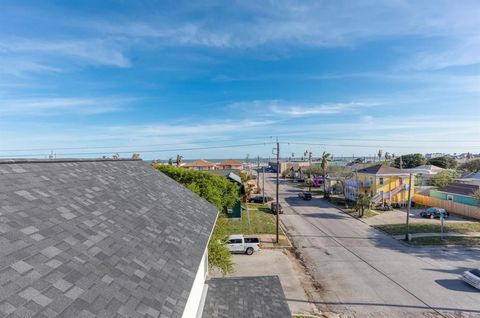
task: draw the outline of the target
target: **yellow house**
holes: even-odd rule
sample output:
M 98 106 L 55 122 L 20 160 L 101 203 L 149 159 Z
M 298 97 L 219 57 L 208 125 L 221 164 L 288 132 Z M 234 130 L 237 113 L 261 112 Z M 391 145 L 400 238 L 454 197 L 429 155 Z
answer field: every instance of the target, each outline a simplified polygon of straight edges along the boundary
M 397 204 L 404 205 L 408 203 L 409 177 L 410 174 L 404 170 L 399 169 L 385 165 L 380 164 L 358 170 L 354 173 L 354 177 L 346 182 L 345 194 L 346 198 L 354 201 L 359 193 L 363 192 L 370 195 L 375 205 L 385 204 Z M 412 176 L 412 197 L 414 192 L 414 180 Z

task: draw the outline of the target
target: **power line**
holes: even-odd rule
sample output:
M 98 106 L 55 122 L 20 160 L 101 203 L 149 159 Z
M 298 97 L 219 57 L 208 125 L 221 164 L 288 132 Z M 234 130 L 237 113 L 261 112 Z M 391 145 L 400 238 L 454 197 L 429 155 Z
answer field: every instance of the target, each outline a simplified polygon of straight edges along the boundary
M 0 152 L 17 152 L 40 151 L 78 150 L 101 149 L 118 149 L 131 148 L 133 152 L 140 147 L 156 147 L 177 145 L 180 143 L 166 143 L 146 144 L 134 145 L 112 146 L 93 146 L 71 147 L 51 147 L 33 148 L 11 149 L 0 149 Z M 337 137 L 331 138 L 319 135 L 305 134 L 284 134 L 278 136 L 285 137 L 309 136 L 311 138 L 320 139 L 327 139 L 347 141 L 362 141 L 369 142 L 367 141 L 380 142 L 396 142 L 403 143 L 412 141 L 405 138 L 401 139 L 387 139 L 365 138 L 339 138 Z M 273 141 L 272 136 L 253 136 L 246 138 L 241 138 L 217 140 L 212 140 L 189 142 L 184 142 L 179 144 L 189 144 L 193 143 L 202 144 L 208 144 L 222 142 L 255 140 L 262 139 L 270 139 Z M 466 143 L 472 143 L 475 145 L 467 145 L 470 147 L 480 146 L 480 142 L 473 140 L 429 140 L 423 139 L 421 140 L 415 140 L 415 143 L 438 143 L 453 142 L 465 144 Z M 306 143 L 287 142 L 290 144 L 301 144 L 327 146 L 358 147 L 379 147 L 379 145 L 342 145 Z M 395 148 L 410 148 L 412 147 L 399 145 Z M 387 148 L 392 146 L 381 146 Z
M 142 153 L 154 153 L 180 151 L 188 151 L 201 150 L 218 149 L 233 148 L 242 147 L 255 146 L 273 144 L 273 141 L 268 143 L 261 143 L 241 144 L 229 145 L 215 146 L 203 147 L 181 148 L 166 149 L 146 150 L 135 150 L 135 152 Z M 106 152 L 81 152 L 77 153 L 59 153 L 55 155 L 60 157 L 64 156 L 72 156 L 95 155 L 104 155 Z M 25 157 L 34 157 L 45 156 L 45 154 L 23 154 L 16 156 Z M 119 151 L 118 154 L 131 154 L 133 151 Z M 13 157 L 10 155 L 2 155 L 0 157 L 7 158 Z
M 374 148 L 378 147 L 385 148 L 400 148 L 409 149 L 416 148 L 413 146 L 383 145 L 373 145 L 351 144 L 335 144 L 319 143 L 297 142 L 288 142 L 288 141 L 284 143 L 286 143 L 292 145 L 300 145 L 319 146 L 323 146 L 344 147 L 349 147 Z M 478 146 L 468 146 L 475 149 L 480 149 L 480 145 Z

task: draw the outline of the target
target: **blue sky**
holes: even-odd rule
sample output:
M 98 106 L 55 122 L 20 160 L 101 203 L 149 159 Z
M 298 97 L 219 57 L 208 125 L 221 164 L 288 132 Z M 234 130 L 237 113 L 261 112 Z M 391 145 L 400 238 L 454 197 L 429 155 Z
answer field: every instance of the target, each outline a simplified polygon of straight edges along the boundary
M 334 1 L 13 1 L 3 0 L 0 15 L 0 156 L 34 155 L 41 157 L 51 152 L 72 156 L 85 156 L 140 151 L 143 157 L 167 159 L 179 152 L 187 158 L 210 158 L 270 156 L 272 144 L 190 151 L 176 149 L 242 144 L 271 143 L 276 135 L 282 143 L 282 155 L 301 154 L 308 148 L 315 155 L 326 150 L 338 156 L 375 154 L 379 149 L 398 154 L 412 152 L 480 152 L 480 1 Z

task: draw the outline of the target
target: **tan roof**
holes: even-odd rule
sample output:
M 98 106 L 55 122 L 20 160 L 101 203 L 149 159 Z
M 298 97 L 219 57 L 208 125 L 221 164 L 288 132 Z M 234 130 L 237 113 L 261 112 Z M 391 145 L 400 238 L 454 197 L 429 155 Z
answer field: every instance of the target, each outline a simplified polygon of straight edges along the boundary
M 196 160 L 192 162 L 188 163 L 185 164 L 184 167 L 208 167 L 215 166 L 215 163 L 207 161 L 208 160 L 199 159 L 201 160 Z
M 376 165 L 361 169 L 356 172 L 361 173 L 379 175 L 404 175 L 409 173 L 405 171 L 404 170 L 382 164 L 377 164 L 379 165 Z
M 219 164 L 224 165 L 241 165 L 242 163 L 237 160 L 233 159 L 228 159 L 223 161 Z

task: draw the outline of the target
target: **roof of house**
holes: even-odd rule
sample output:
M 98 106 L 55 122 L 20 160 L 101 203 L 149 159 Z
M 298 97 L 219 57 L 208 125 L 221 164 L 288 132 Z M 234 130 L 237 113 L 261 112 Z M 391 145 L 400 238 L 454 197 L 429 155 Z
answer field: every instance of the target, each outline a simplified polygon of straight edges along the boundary
M 468 174 L 461 178 L 461 179 L 470 180 L 480 180 L 480 172 L 474 172 L 476 173 L 472 173 Z
M 436 165 L 422 165 L 418 166 L 407 170 L 417 171 L 420 170 L 425 170 L 433 172 L 439 172 L 444 170 L 443 168 L 435 166 Z
M 228 159 L 223 161 L 219 164 L 222 165 L 241 165 L 243 164 L 239 161 L 234 159 Z
M 208 286 L 208 290 L 203 312 L 203 317 L 216 318 L 243 317 L 282 318 L 289 318 L 292 316 L 284 295 L 282 287 L 278 276 L 261 276 L 257 277 L 225 278 L 214 278 L 207 281 Z
M 0 163 L 0 315 L 47 317 L 140 317 L 149 316 L 181 317 L 218 213 L 215 207 L 142 161 L 122 160 L 113 161 L 105 160 L 56 160 L 52 161 L 27 161 Z
M 239 170 L 231 169 L 222 169 L 218 170 L 212 170 L 208 171 L 208 173 L 212 173 L 218 175 L 223 176 L 239 184 L 242 184 L 242 181 L 240 176 L 239 175 Z
M 472 194 L 480 189 L 480 185 L 474 185 L 462 183 L 452 183 L 440 189 L 439 190 L 439 191 L 444 192 L 455 194 L 457 194 L 467 196 L 471 196 Z
M 215 166 L 216 164 L 212 162 L 203 159 L 199 159 L 192 162 L 187 163 L 184 165 L 182 166 L 187 167 L 208 167 Z
M 377 165 L 376 165 L 357 170 L 357 173 L 361 173 L 379 175 L 406 175 L 409 173 L 405 171 L 404 170 L 389 166 L 383 164 L 379 164 Z

